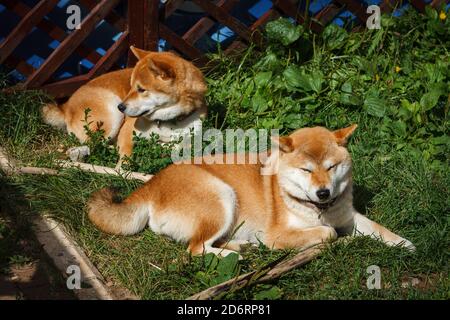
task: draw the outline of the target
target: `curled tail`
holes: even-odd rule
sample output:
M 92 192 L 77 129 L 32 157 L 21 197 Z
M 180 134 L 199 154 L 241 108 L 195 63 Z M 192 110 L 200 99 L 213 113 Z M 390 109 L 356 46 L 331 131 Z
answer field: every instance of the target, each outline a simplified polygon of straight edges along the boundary
M 44 122 L 48 124 L 56 127 L 63 130 L 66 128 L 65 117 L 64 119 L 64 114 L 61 109 L 58 105 L 53 103 L 50 103 L 45 105 L 42 109 L 42 115 Z
M 103 189 L 93 194 L 88 202 L 88 215 L 91 222 L 97 226 L 101 230 L 110 234 L 129 235 L 135 234 L 143 229 L 147 223 L 149 218 L 149 214 L 147 206 L 131 203 L 126 200 L 120 203 L 114 202 L 114 194 L 112 190 L 108 189 Z

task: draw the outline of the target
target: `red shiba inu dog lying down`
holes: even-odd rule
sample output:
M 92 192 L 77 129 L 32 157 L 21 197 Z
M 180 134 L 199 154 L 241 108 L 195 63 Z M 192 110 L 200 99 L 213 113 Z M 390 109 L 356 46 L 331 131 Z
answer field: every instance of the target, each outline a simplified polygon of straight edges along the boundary
M 60 106 L 50 104 L 43 107 L 42 111 L 45 122 L 73 133 L 83 143 L 87 138 L 85 127 L 85 109 L 91 109 L 88 120 L 93 131 L 98 129 L 98 123 L 102 123 L 101 129 L 105 130 L 105 136 L 117 142 L 121 157 L 131 155 L 133 144 L 133 131 L 142 136 L 147 137 L 153 132 L 159 134 L 161 141 L 166 142 L 170 141 L 174 131 L 194 129 L 201 126 L 201 120 L 206 114 L 206 107 L 204 96 L 207 88 L 201 71 L 189 62 L 169 52 L 148 52 L 132 47 L 130 48 L 139 60 L 134 68 L 125 69 L 105 74 L 80 87 L 67 102 Z
M 176 240 L 189 242 L 188 250 L 195 255 L 211 252 L 222 256 L 239 250 L 241 245 L 261 241 L 270 248 L 302 248 L 337 238 L 337 231 L 341 234 L 368 235 L 380 239 L 388 245 L 399 245 L 414 249 L 411 242 L 399 236 L 355 211 L 352 201 L 352 189 L 351 158 L 345 146 L 356 125 L 335 131 L 330 131 L 322 127 L 299 129 L 290 135 L 278 139 L 279 152 L 272 152 L 264 163 L 254 164 L 212 164 L 204 159 L 202 164 L 174 164 L 166 168 L 120 203 L 113 202 L 113 193 L 106 188 L 94 194 L 88 204 L 88 214 L 91 221 L 100 229 L 108 233 L 127 235 L 136 234 L 148 224 L 155 233 L 168 235 Z M 278 167 L 277 173 L 270 175 L 261 175 L 260 170 L 275 163 Z

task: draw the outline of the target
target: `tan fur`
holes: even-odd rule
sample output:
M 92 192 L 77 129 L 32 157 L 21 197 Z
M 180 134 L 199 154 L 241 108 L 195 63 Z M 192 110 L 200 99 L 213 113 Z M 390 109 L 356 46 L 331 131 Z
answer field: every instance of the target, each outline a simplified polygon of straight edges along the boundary
M 145 130 L 151 131 L 153 127 L 149 125 L 159 119 L 149 119 L 147 126 L 135 127 L 138 117 L 125 115 L 117 109 L 119 104 L 137 103 L 137 99 L 144 96 L 163 94 L 169 101 L 164 107 L 177 106 L 177 114 L 167 114 L 168 120 L 190 114 L 197 110 L 198 117 L 204 117 L 206 113 L 206 106 L 204 100 L 206 85 L 201 71 L 191 63 L 169 52 L 148 52 L 131 47 L 131 49 L 139 59 L 135 67 L 112 72 L 102 75 L 79 88 L 70 98 L 67 102 L 61 105 L 49 104 L 43 107 L 42 114 L 45 122 L 74 134 L 83 143 L 87 138 L 84 127 L 85 109 L 90 108 L 89 119 L 91 130 L 98 130 L 100 123 L 106 137 L 110 138 L 114 141 L 118 140 L 119 151 L 122 157 L 131 155 L 133 146 L 132 135 L 134 130 L 140 134 L 149 135 Z M 138 86 L 147 91 L 141 93 L 137 91 Z
M 205 164 L 174 164 L 161 171 L 151 180 L 130 195 L 124 202 L 124 206 L 134 205 L 136 209 L 132 212 L 147 212 L 149 219 L 149 225 L 155 232 L 165 234 L 189 243 L 188 249 L 194 254 L 209 252 L 225 255 L 234 250 L 238 250 L 245 242 L 256 243 L 261 240 L 269 248 L 302 248 L 337 238 L 336 228 L 341 231 L 346 230 L 346 234 L 359 233 L 381 238 L 388 244 L 400 244 L 413 248 L 411 243 L 359 214 L 353 208 L 351 190 L 351 159 L 345 147 L 348 138 L 357 126 L 352 126 L 343 131 L 333 132 L 321 127 L 300 129 L 289 136 L 279 138 L 280 154 L 274 153 L 268 158 L 277 157 L 280 164 L 278 175 L 260 175 L 265 163 L 251 164 Z M 122 234 L 122 226 L 130 219 L 136 219 L 133 214 L 112 207 L 108 199 L 94 195 L 89 202 L 89 218 L 103 231 Z M 293 172 L 304 172 L 299 168 L 315 165 L 310 173 L 302 173 L 301 180 L 314 190 L 325 187 L 331 188 L 332 197 L 337 197 L 330 208 L 319 210 L 309 198 L 298 193 L 285 177 L 292 177 Z M 330 186 L 330 181 L 342 189 Z M 322 168 L 325 163 L 332 168 Z M 98 211 L 105 212 L 97 215 Z

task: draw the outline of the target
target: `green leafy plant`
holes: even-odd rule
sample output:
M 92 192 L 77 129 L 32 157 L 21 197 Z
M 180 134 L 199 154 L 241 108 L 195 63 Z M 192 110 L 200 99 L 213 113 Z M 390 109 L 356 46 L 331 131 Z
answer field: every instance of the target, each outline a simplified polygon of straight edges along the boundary
M 85 111 L 84 128 L 86 134 L 88 138 L 86 142 L 90 149 L 90 154 L 87 158 L 86 161 L 93 164 L 114 167 L 118 160 L 119 156 L 117 148 L 112 145 L 111 141 L 104 137 L 105 132 L 102 128 L 103 123 L 96 123 L 93 127 L 93 122 L 89 120 L 89 114 L 91 111 L 88 107 Z

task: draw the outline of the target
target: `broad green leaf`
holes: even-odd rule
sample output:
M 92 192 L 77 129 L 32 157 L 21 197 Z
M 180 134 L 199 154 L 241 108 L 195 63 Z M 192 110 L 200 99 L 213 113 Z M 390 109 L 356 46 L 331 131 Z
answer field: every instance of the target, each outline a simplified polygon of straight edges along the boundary
M 288 128 L 293 129 L 297 129 L 303 127 L 307 122 L 302 114 L 289 114 L 283 119 L 284 121 L 284 125 Z
M 421 105 L 423 111 L 427 111 L 435 107 L 439 99 L 440 95 L 440 91 L 436 90 L 434 90 L 432 91 L 427 93 L 423 95 L 420 101 L 420 107 Z
M 437 145 L 450 145 L 450 136 L 446 135 L 441 135 L 443 136 L 433 137 L 430 139 L 432 144 Z
M 341 90 L 345 93 L 349 93 L 350 95 L 353 91 L 352 90 L 352 86 L 350 82 L 346 82 L 342 85 Z
M 323 36 L 324 42 L 329 49 L 333 50 L 342 47 L 345 43 L 346 38 L 347 40 L 348 35 L 345 29 L 342 28 L 334 24 L 331 24 L 327 26 L 323 32 Z
M 266 287 L 268 286 L 263 287 L 268 289 L 261 290 L 255 294 L 254 295 L 254 299 L 259 300 L 271 300 L 280 299 L 282 296 L 283 292 L 280 288 L 276 286 L 272 286 L 269 288 Z
M 434 20 L 437 20 L 438 16 L 438 12 L 433 8 L 429 6 L 426 6 L 425 8 L 425 12 L 428 17 Z
M 272 76 L 272 72 L 270 71 L 266 71 L 268 72 L 260 72 L 256 74 L 254 79 L 257 86 L 258 87 L 262 87 L 266 86 L 269 82 Z
M 220 260 L 218 265 L 217 268 L 219 275 L 228 276 L 232 276 L 235 274 L 237 267 L 239 259 L 239 255 L 236 253 L 232 253 L 230 254 L 229 254 L 225 257 L 221 259 Z
M 406 126 L 405 122 L 401 121 L 402 120 L 398 120 L 393 122 L 392 121 L 391 126 L 390 126 L 394 134 L 400 137 L 404 137 L 407 135 Z
M 382 117 L 385 115 L 386 111 L 386 104 L 385 100 L 380 98 L 377 93 L 372 91 L 367 96 L 364 101 L 364 106 L 368 114 L 378 117 Z
M 305 74 L 303 70 L 296 66 L 292 65 L 287 67 L 283 73 L 284 76 L 288 85 L 292 87 L 301 89 L 305 91 L 314 91 L 317 93 L 321 91 L 322 87 L 323 79 L 323 75 L 320 71 L 313 74 Z
M 265 111 L 266 109 L 267 111 L 268 105 L 267 100 L 259 93 L 261 92 L 257 92 L 253 97 L 252 102 L 252 108 L 254 112 L 260 113 Z
M 340 103 L 344 104 L 345 105 L 360 105 L 361 103 L 360 99 L 355 95 L 353 94 L 345 93 L 341 93 L 340 97 L 339 98 Z
M 310 91 L 311 89 L 307 76 L 304 74 L 302 69 L 297 66 L 293 65 L 287 67 L 283 73 L 283 75 L 288 85 L 295 88 L 300 88 L 306 91 Z
M 427 63 L 426 65 L 425 63 L 424 70 L 426 75 L 429 82 L 430 83 L 435 83 L 441 81 L 445 78 L 443 74 L 441 73 L 440 69 L 437 64 L 433 64 Z
M 266 25 L 266 31 L 269 39 L 280 42 L 286 46 L 294 42 L 299 38 L 303 31 L 303 27 L 300 25 L 294 26 L 291 21 L 286 18 L 280 18 L 276 20 L 271 22 Z
M 319 71 L 316 72 L 308 76 L 308 81 L 310 82 L 310 86 L 314 92 L 318 93 L 322 90 L 323 78 L 323 74 Z
M 262 58 L 256 65 L 256 67 L 260 70 L 274 70 L 278 68 L 279 68 L 280 62 L 280 61 L 275 53 L 271 52 L 270 52 L 265 55 Z

